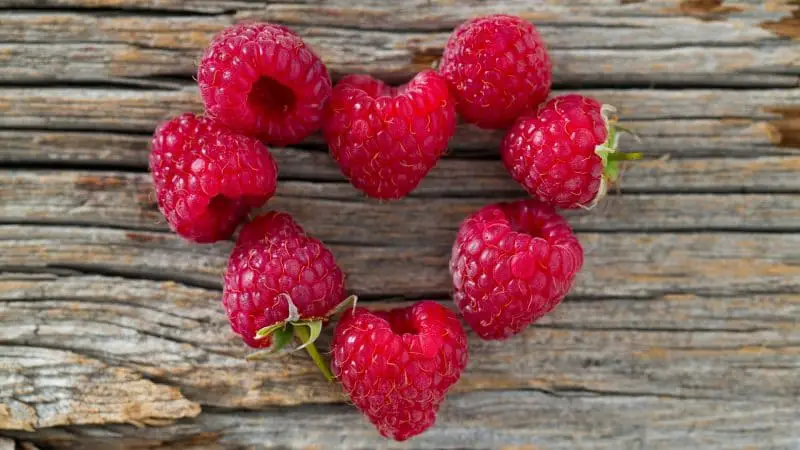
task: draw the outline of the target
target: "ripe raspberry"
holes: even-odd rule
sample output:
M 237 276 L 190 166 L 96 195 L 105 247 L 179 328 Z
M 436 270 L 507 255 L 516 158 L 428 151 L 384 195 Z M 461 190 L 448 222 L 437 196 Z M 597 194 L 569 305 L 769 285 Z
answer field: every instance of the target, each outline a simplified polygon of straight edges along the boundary
M 423 301 L 406 308 L 400 308 L 385 312 L 371 312 L 362 308 L 347 311 L 341 319 L 334 333 L 332 344 L 333 370 L 353 402 L 369 419 L 383 436 L 401 441 L 421 433 L 434 424 L 437 412 L 446 392 L 459 378 L 468 361 L 466 335 L 459 321 L 453 312 L 435 302 Z
M 307 235 L 288 213 L 270 212 L 254 219 L 243 227 L 230 257 L 224 280 L 223 304 L 233 331 L 240 335 L 244 342 L 251 347 L 258 348 L 270 347 L 275 339 L 257 339 L 256 334 L 262 329 L 273 327 L 265 336 L 276 330 L 274 326 L 279 326 L 291 334 L 291 327 L 309 326 L 311 321 L 321 328 L 321 320 L 326 319 L 345 298 L 345 285 L 343 273 L 335 262 L 334 257 L 330 250 L 318 240 Z
M 455 107 L 445 80 L 433 71 L 425 71 L 418 74 L 407 84 L 398 88 L 391 87 L 366 75 L 351 75 L 341 80 L 334 89 L 332 98 L 325 110 L 322 128 L 332 156 L 338 163 L 342 172 L 357 189 L 372 197 L 383 199 L 396 199 L 408 195 L 434 166 L 446 148 L 455 128 Z
M 439 70 L 449 81 L 457 101 L 457 110 L 463 119 L 482 128 L 505 128 L 511 125 L 519 115 L 543 102 L 549 94 L 551 83 L 551 63 L 544 43 L 533 25 L 518 17 L 503 15 L 491 15 L 470 20 L 460 25 L 451 36 L 445 47 Z
M 277 168 L 268 148 L 255 139 L 239 135 L 206 118 L 187 113 L 161 124 L 155 131 L 151 144 L 149 163 L 160 209 L 166 218 L 172 230 L 187 239 L 202 243 L 207 243 L 229 238 L 251 209 L 262 205 L 275 193 L 277 178 Z
M 614 119 L 607 116 L 616 110 L 608 105 L 602 105 L 594 99 L 578 95 L 566 95 L 551 99 L 536 110 L 520 118 L 507 133 L 501 146 L 501 152 L 504 163 L 512 178 L 522 185 L 531 195 L 561 208 L 593 207 L 606 193 L 608 186 L 618 178 L 619 170 L 618 161 L 636 159 L 642 155 L 635 153 L 626 154 L 617 151 L 619 134 Z
M 198 71 L 198 82 L 207 113 L 235 131 L 260 138 L 270 144 L 283 145 L 298 143 L 320 127 L 323 107 L 331 93 L 331 81 L 325 66 L 313 51 L 295 34 L 284 26 L 269 24 L 239 24 L 223 31 L 214 39 L 203 55 Z
M 557 306 L 570 289 L 575 276 L 583 264 L 583 249 L 568 224 L 552 207 L 535 199 L 503 203 L 486 206 L 465 220 L 460 227 L 452 252 L 450 267 L 455 290 L 454 300 L 466 321 L 482 339 L 504 339 L 522 331 L 525 327 Z

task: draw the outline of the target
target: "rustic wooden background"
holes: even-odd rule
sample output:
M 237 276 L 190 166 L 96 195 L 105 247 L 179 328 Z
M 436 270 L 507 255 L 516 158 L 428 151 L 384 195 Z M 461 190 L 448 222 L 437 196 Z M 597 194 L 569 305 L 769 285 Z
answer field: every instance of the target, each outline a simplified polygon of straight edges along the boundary
M 522 449 L 800 448 L 800 3 L 793 0 L 577 0 L 573 1 L 497 0 L 274 0 L 0 0 L 0 435 L 0 448 L 168 449 L 487 448 Z M 399 83 L 437 59 L 450 30 L 466 18 L 502 10 L 535 21 L 549 43 L 555 66 L 556 93 L 578 90 L 618 106 L 626 123 L 641 135 L 641 142 L 625 141 L 627 148 L 645 152 L 647 159 L 624 174 L 624 189 L 591 213 L 568 214 L 586 249 L 587 263 L 572 294 L 556 312 L 521 336 L 500 344 L 470 339 L 471 365 L 442 409 L 436 427 L 406 444 L 387 444 L 302 355 L 258 364 L 244 362 L 245 349 L 227 327 L 220 305 L 220 278 L 231 244 L 190 245 L 169 232 L 157 210 L 146 165 L 149 135 L 157 123 L 181 112 L 201 110 L 192 76 L 202 48 L 219 29 L 242 19 L 288 23 L 314 46 L 336 76 L 362 71 Z M 447 302 L 449 286 L 446 264 L 457 224 L 466 214 L 489 202 L 523 196 L 504 172 L 496 154 L 500 134 L 461 127 L 447 156 L 409 199 L 387 205 L 365 200 L 341 178 L 318 136 L 295 148 L 276 148 L 282 182 L 272 206 L 292 212 L 307 229 L 330 244 L 349 276 L 349 287 L 366 301 L 387 303 L 432 298 Z

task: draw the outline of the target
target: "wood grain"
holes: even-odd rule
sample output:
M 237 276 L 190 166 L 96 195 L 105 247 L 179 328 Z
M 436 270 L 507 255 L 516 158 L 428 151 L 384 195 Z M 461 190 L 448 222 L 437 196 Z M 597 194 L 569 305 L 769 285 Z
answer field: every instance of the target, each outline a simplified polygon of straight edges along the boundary
M 145 17 L 129 14 L 107 16 L 80 12 L 25 11 L 9 13 L 0 36 L 0 54 L 6 65 L 0 80 L 73 81 L 98 81 L 119 82 L 138 77 L 191 76 L 203 47 L 221 28 L 240 21 L 265 20 L 289 24 L 316 49 L 334 74 L 364 72 L 392 80 L 404 80 L 436 61 L 452 28 L 467 18 L 500 10 L 517 14 L 538 24 L 552 52 L 556 80 L 563 84 L 655 83 L 670 84 L 681 83 L 796 87 L 800 52 L 785 37 L 782 22 L 791 11 L 791 1 L 772 2 L 769 6 L 754 4 L 735 8 L 721 20 L 696 20 L 721 17 L 698 6 L 677 8 L 673 5 L 635 5 L 627 8 L 605 2 L 560 6 L 555 4 L 541 5 L 533 12 L 525 0 L 458 3 L 418 1 L 395 6 L 381 2 L 354 3 L 337 0 L 312 3 L 275 3 L 260 7 L 256 4 L 234 2 L 211 5 L 204 2 L 137 2 L 131 7 L 176 10 L 175 14 Z M 103 7 L 105 3 L 59 2 L 39 2 L 38 6 Z M 219 15 L 179 15 L 179 10 L 212 12 Z M 4 4 L 26 6 L 22 0 L 4 0 Z M 115 8 L 126 4 L 115 1 Z M 594 38 L 582 39 L 588 33 Z
M 656 295 L 647 301 L 611 297 L 580 301 L 571 297 L 558 310 L 521 336 L 507 342 L 485 342 L 470 336 L 471 367 L 457 386 L 457 392 L 528 388 L 566 396 L 582 393 L 614 395 L 725 399 L 778 398 L 798 393 L 800 385 L 792 370 L 800 361 L 800 328 L 792 318 L 800 311 L 800 295 L 772 293 L 753 296 L 734 293 L 724 297 L 687 294 Z M 186 395 L 205 405 L 233 408 L 259 408 L 267 406 L 344 401 L 340 388 L 327 383 L 308 360 L 299 355 L 256 363 L 244 361 L 245 347 L 229 330 L 219 303 L 219 292 L 167 282 L 80 275 L 71 276 L 13 277 L 0 282 L 0 323 L 4 329 L 1 349 L 13 358 L 26 345 L 33 349 L 28 355 L 32 361 L 56 360 L 51 353 L 98 358 L 139 371 L 148 377 L 179 387 Z M 46 372 L 51 366 L 40 367 L 30 362 L 29 373 Z M 397 303 L 366 303 L 374 308 L 386 308 Z M 90 398 L 77 398 L 75 403 L 92 403 Z
M 71 123 L 90 121 L 96 125 L 113 124 L 115 120 L 134 131 L 151 131 L 155 120 L 165 120 L 180 111 L 200 111 L 202 107 L 196 86 L 187 84 L 180 89 L 168 90 L 143 89 L 55 88 L 12 88 L 0 90 L 0 104 L 6 112 L 0 124 L 4 126 L 21 126 L 48 125 L 69 128 Z M 738 119 L 767 120 L 782 117 L 777 112 L 769 110 L 800 103 L 800 88 L 794 89 L 763 89 L 745 90 L 701 89 L 669 90 L 637 89 L 596 89 L 578 90 L 582 94 L 592 96 L 617 107 L 622 120 L 645 121 L 672 119 Z M 553 95 L 565 94 L 567 91 L 555 91 Z
M 452 185 L 460 179 L 445 168 L 441 170 L 448 177 L 431 175 L 411 198 L 387 203 L 367 200 L 349 184 L 338 182 L 285 181 L 279 184 L 277 195 L 261 210 L 275 209 L 289 212 L 301 223 L 318 233 L 325 241 L 342 242 L 350 241 L 370 245 L 422 245 L 451 242 L 463 218 L 489 203 L 524 198 L 526 194 L 509 180 L 502 167 L 497 167 L 497 176 L 467 190 Z M 578 231 L 619 231 L 776 230 L 796 230 L 800 219 L 800 182 L 793 176 L 778 187 L 792 193 L 782 195 L 729 193 L 725 195 L 685 193 L 690 186 L 678 183 L 680 177 L 663 181 L 664 190 L 656 194 L 629 194 L 649 176 L 647 167 L 635 166 L 626 174 L 625 195 L 611 197 L 592 211 L 577 210 L 564 212 Z M 26 172 L 0 171 L 0 195 L 9 201 L 0 206 L 0 223 L 104 226 L 130 229 L 164 231 L 170 230 L 157 208 L 149 174 L 131 173 L 64 171 L 55 172 L 31 171 Z M 753 179 L 752 162 L 737 173 L 723 173 L 721 187 L 726 188 L 725 179 Z M 712 178 L 713 174 L 706 163 L 699 172 Z M 765 172 L 763 178 L 775 177 L 771 172 Z M 732 171 L 737 166 L 725 168 Z
M 572 85 L 579 84 L 599 85 L 616 83 L 661 84 L 691 83 L 700 84 L 746 84 L 794 87 L 799 59 L 795 48 L 778 46 L 760 50 L 743 46 L 737 47 L 701 48 L 695 47 L 652 49 L 552 48 L 554 77 L 562 84 Z M 5 44 L 0 47 L 0 53 L 8 64 L 0 81 L 14 81 L 17 77 L 34 81 L 118 81 L 125 78 L 171 76 L 193 76 L 204 44 L 193 50 L 144 46 L 138 43 L 97 43 L 66 43 L 57 45 L 37 43 Z M 441 53 L 449 33 L 391 34 L 380 32 L 313 27 L 295 27 L 317 52 L 334 75 L 366 72 L 394 82 L 407 80 L 417 72 L 431 67 Z M 585 28 L 564 31 L 573 37 L 585 33 Z
M 628 166 L 622 184 L 626 192 L 650 192 L 654 191 L 695 192 L 743 191 L 750 192 L 792 192 L 798 190 L 796 172 L 800 166 L 800 152 L 790 147 L 770 149 L 743 146 L 739 150 L 721 147 L 717 149 L 692 149 L 691 154 L 680 147 L 676 153 L 667 149 L 666 158 L 644 160 Z M 119 133 L 20 130 L 16 131 L 0 131 L 0 162 L 38 167 L 99 168 L 133 171 L 147 170 L 150 136 Z M 500 161 L 495 141 L 483 148 L 453 149 L 436 166 L 413 195 L 417 196 L 438 193 L 445 195 L 513 194 L 520 191 L 508 177 Z M 324 149 L 292 148 L 270 148 L 279 166 L 281 178 L 300 181 L 345 181 L 339 169 Z M 654 156 L 659 153 L 653 146 L 654 136 L 649 136 L 638 146 Z M 672 142 L 690 142 L 703 145 L 704 137 L 672 138 Z M 622 144 L 634 146 L 633 139 L 626 139 Z
M 139 426 L 168 424 L 177 419 L 197 416 L 200 412 L 200 405 L 185 399 L 177 388 L 157 384 L 143 378 L 139 372 L 119 367 L 110 367 L 100 361 L 70 352 L 27 345 L 22 339 L 19 346 L 0 344 L 0 367 L 13 369 L 0 371 L 0 385 L 3 389 L 0 399 L 0 429 L 33 430 L 57 426 L 114 423 L 130 423 Z M 5 324 L 1 333 L 2 341 L 8 342 L 26 331 L 32 336 L 36 336 L 43 323 L 28 322 L 25 331 L 18 325 Z M 58 328 L 64 329 L 65 323 L 53 323 Z
M 800 105 L 800 89 L 723 90 L 717 89 L 655 90 L 632 89 L 628 90 L 581 90 L 584 94 L 593 96 L 618 107 L 622 118 L 641 138 L 640 143 L 630 138 L 625 141 L 626 148 L 654 155 L 686 155 L 731 154 L 748 155 L 769 153 L 786 154 L 787 148 L 798 147 L 800 128 L 788 125 L 799 121 L 790 105 Z M 202 108 L 195 85 L 175 90 L 78 88 L 0 88 L 0 128 L 14 128 L 151 133 L 157 123 L 186 111 L 200 112 Z M 473 154 L 496 153 L 503 132 L 481 130 L 472 126 L 460 126 L 450 144 L 451 148 Z M 314 137 L 309 143 L 322 144 L 320 137 Z
M 794 233 L 758 234 L 729 232 L 709 233 L 600 233 L 578 233 L 585 250 L 587 261 L 573 291 L 578 296 L 627 296 L 640 298 L 672 292 L 716 293 L 745 292 L 784 292 L 798 287 L 800 268 L 796 263 L 800 235 Z M 232 243 L 222 243 L 211 246 L 191 245 L 171 233 L 77 226 L 1 225 L 0 230 L 0 267 L 6 270 L 45 271 L 51 269 L 95 273 L 114 273 L 126 276 L 173 280 L 218 289 Z M 447 269 L 451 243 L 431 240 L 422 235 L 416 245 L 393 246 L 388 242 L 381 245 L 363 244 L 356 238 L 341 242 L 328 238 L 339 262 L 348 275 L 348 287 L 357 294 L 371 296 L 444 296 L 452 289 Z M 327 238 L 325 228 L 307 224 L 306 228 L 323 239 Z
M 530 449 L 596 449 L 611 450 L 644 448 L 666 450 L 675 446 L 719 450 L 750 447 L 790 450 L 797 444 L 796 409 L 789 399 L 766 402 L 725 401 L 701 399 L 677 399 L 623 395 L 609 398 L 589 393 L 585 395 L 554 396 L 534 391 L 523 390 L 498 393 L 475 393 L 453 396 L 444 403 L 436 426 L 423 436 L 406 443 L 388 442 L 377 437 L 369 425 L 348 406 L 318 406 L 289 409 L 280 414 L 273 410 L 259 412 L 207 413 L 194 420 L 166 427 L 141 430 L 119 426 L 48 429 L 34 436 L 18 432 L 13 435 L 61 448 L 90 450 L 101 444 L 104 449 L 210 449 L 237 448 L 260 449 L 300 449 L 318 448 L 319 443 L 336 443 L 343 447 L 360 450 L 385 449 Z

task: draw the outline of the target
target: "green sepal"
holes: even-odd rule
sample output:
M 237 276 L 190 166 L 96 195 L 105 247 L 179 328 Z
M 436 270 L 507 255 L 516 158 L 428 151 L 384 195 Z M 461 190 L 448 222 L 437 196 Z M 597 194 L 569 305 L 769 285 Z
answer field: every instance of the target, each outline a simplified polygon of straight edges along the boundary
M 617 128 L 607 116 L 608 112 L 614 113 L 611 110 L 605 110 L 604 117 L 607 127 L 607 138 L 605 142 L 596 147 L 595 152 L 601 159 L 604 170 L 603 175 L 608 182 L 613 182 L 619 177 L 619 167 L 615 160 L 615 155 L 617 155 L 617 149 L 619 141 L 619 136 Z
M 260 329 L 256 332 L 255 339 L 259 340 L 268 337 L 279 329 L 285 329 L 289 323 L 286 321 L 282 321 L 266 327 Z
M 319 352 L 314 344 L 314 342 L 319 335 L 319 330 L 321 330 L 322 322 L 321 320 L 318 321 L 309 321 L 304 323 L 305 326 L 294 326 L 294 334 L 303 345 L 298 348 L 305 348 L 306 351 L 328 381 L 333 381 L 335 378 L 330 369 L 328 364 Z M 315 331 L 317 325 L 320 329 Z
M 337 305 L 323 318 L 301 319 L 297 308 L 288 297 L 289 314 L 285 320 L 257 330 L 254 339 L 264 339 L 271 336 L 273 340 L 270 347 L 264 350 L 256 352 L 247 356 L 248 360 L 264 359 L 271 356 L 279 355 L 298 350 L 305 349 L 309 355 L 328 381 L 334 380 L 334 376 L 331 372 L 326 361 L 319 353 L 314 344 L 321 334 L 323 326 L 323 320 L 327 319 L 349 307 L 355 308 L 357 297 L 353 295 L 344 299 Z M 283 350 L 294 335 L 300 343 L 300 346 L 289 351 Z
M 276 353 L 280 351 L 291 341 L 294 334 L 291 327 L 286 327 L 275 331 L 272 336 L 272 344 L 268 350 L 272 353 Z
M 605 141 L 595 147 L 595 152 L 601 159 L 603 170 L 597 194 L 589 205 L 580 205 L 586 209 L 591 209 L 606 195 L 607 191 L 612 184 L 618 180 L 621 170 L 620 165 L 620 161 L 634 160 L 641 159 L 641 153 L 625 153 L 617 151 L 619 142 L 620 132 L 630 132 L 630 131 L 617 125 L 616 108 L 609 105 L 603 105 L 601 108 L 601 114 L 605 124 L 607 132 L 607 137 Z
M 271 345 L 267 348 L 250 354 L 246 356 L 246 360 L 258 360 L 265 359 L 283 354 L 283 350 L 287 344 L 291 341 L 294 334 L 291 326 L 289 325 L 285 327 L 279 327 L 273 331 L 268 335 L 264 335 L 261 339 L 265 338 L 271 335 L 272 339 Z
M 349 307 L 355 308 L 357 304 L 358 298 L 356 295 L 350 295 L 332 309 L 328 316 L 331 317 L 343 311 Z
M 302 345 L 296 348 L 295 350 L 303 349 L 310 345 L 314 343 L 321 334 L 322 326 L 322 321 L 320 320 L 296 322 L 292 324 L 295 329 L 302 326 L 304 327 L 308 327 L 308 333 L 307 337 L 304 341 L 300 340 Z M 298 333 L 294 329 L 294 333 L 300 339 L 299 335 L 306 337 L 305 333 Z
M 619 176 L 619 165 L 618 161 L 614 160 L 608 160 L 605 164 L 604 171 L 604 175 L 609 181 L 613 182 L 617 180 Z

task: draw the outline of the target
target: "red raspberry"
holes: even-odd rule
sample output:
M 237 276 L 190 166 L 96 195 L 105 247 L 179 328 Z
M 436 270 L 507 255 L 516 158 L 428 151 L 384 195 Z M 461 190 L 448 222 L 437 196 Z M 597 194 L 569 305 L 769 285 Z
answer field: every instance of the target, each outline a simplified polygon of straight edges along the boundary
M 239 24 L 223 31 L 214 39 L 203 55 L 198 71 L 198 82 L 207 113 L 235 131 L 260 138 L 270 144 L 283 145 L 298 143 L 320 127 L 323 107 L 331 93 L 331 81 L 325 66 L 313 51 L 295 34 L 284 26 L 269 24 Z
M 371 312 L 362 308 L 347 311 L 341 319 L 334 333 L 332 344 L 333 370 L 353 402 L 369 419 L 383 436 L 401 441 L 421 433 L 434 424 L 437 412 L 446 392 L 459 378 L 468 361 L 466 335 L 456 315 L 440 304 L 430 301 L 424 301 L 405 308 L 400 308 L 385 312 Z
M 501 146 L 501 152 L 504 163 L 512 178 L 522 185 L 531 195 L 560 208 L 593 207 L 606 193 L 608 186 L 618 178 L 619 171 L 618 162 L 622 160 L 638 159 L 641 155 L 637 153 L 628 154 L 617 152 L 618 134 L 615 119 L 607 117 L 616 110 L 608 105 L 602 105 L 594 99 L 578 95 L 567 95 L 554 98 L 540 106 L 538 110 L 519 118 L 506 135 Z
M 294 324 L 325 319 L 345 298 L 345 285 L 343 273 L 336 263 L 330 250 L 318 240 L 307 235 L 289 214 L 270 212 L 254 219 L 243 227 L 230 257 L 224 280 L 223 304 L 233 331 L 240 335 L 246 344 L 255 348 L 262 348 L 271 346 L 271 339 L 256 339 L 256 333 L 261 329 L 278 324 Z
M 460 227 L 452 252 L 450 267 L 455 289 L 454 300 L 467 323 L 484 339 L 504 339 L 522 331 L 525 327 L 555 308 L 570 289 L 575 276 L 583 264 L 583 249 L 568 224 L 552 207 L 534 199 L 489 205 L 466 219 Z
M 445 47 L 439 70 L 449 81 L 457 101 L 458 112 L 464 120 L 483 128 L 505 128 L 511 125 L 519 115 L 543 102 L 549 96 L 552 75 L 551 63 L 543 41 L 532 24 L 518 17 L 503 15 L 491 15 L 470 20 L 460 25 L 451 36 Z
M 277 168 L 268 148 L 255 139 L 235 134 L 209 119 L 186 113 L 160 125 L 156 130 L 152 139 L 149 163 L 160 209 L 175 232 L 187 239 L 202 243 L 213 242 L 229 238 L 251 209 L 262 205 L 275 193 L 277 178 Z
M 343 173 L 355 187 L 372 197 L 383 199 L 396 199 L 408 195 L 434 166 L 445 150 L 455 128 L 455 107 L 445 80 L 433 71 L 425 71 L 418 74 L 407 84 L 398 88 L 391 87 L 366 75 L 350 75 L 341 80 L 334 89 L 332 98 L 325 110 L 323 129 L 332 156 L 338 163 Z

